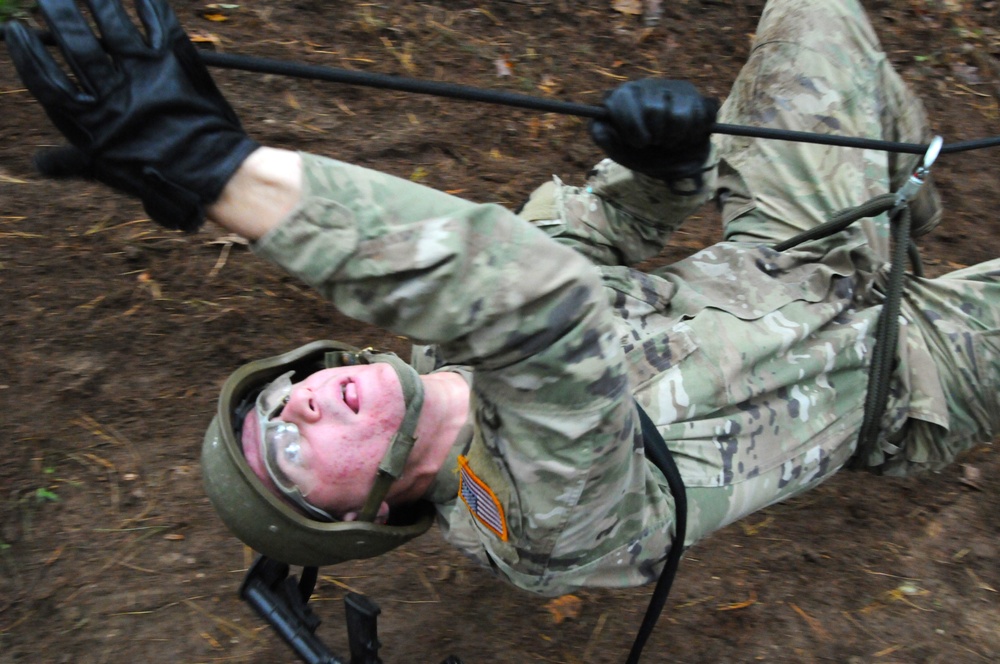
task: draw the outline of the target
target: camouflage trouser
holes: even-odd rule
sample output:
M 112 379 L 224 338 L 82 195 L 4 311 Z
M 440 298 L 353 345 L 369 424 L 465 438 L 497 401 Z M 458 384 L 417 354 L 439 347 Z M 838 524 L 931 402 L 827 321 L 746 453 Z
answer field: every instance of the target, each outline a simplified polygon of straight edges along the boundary
M 854 0 L 771 0 L 764 11 L 750 58 L 720 112 L 720 122 L 924 143 L 930 135 L 923 107 L 890 65 L 860 4 Z M 947 403 L 947 420 L 914 413 L 900 436 L 866 461 L 887 473 L 902 474 L 914 468 L 940 468 L 974 443 L 993 439 L 1000 421 L 996 392 L 1000 382 L 1000 260 L 994 260 L 934 279 L 908 278 L 903 314 L 918 330 L 940 375 L 943 398 Z M 918 157 L 867 150 L 725 136 L 718 139 L 720 153 L 719 190 L 727 241 L 774 243 L 819 224 L 836 212 L 897 188 L 908 177 Z M 884 261 L 889 259 L 889 225 L 885 216 L 862 222 L 821 242 L 834 243 L 864 240 Z M 932 188 L 925 186 L 913 223 L 931 227 L 940 219 L 940 199 Z M 920 371 L 921 367 L 903 366 L 896 376 Z

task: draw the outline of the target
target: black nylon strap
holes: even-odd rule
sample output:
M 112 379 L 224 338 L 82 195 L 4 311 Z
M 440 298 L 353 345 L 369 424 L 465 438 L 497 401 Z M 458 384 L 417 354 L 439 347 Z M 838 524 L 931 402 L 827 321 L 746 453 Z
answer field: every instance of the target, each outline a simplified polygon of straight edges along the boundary
M 669 594 L 682 555 L 686 532 L 687 512 L 686 491 L 678 469 L 663 438 L 652 421 L 637 402 L 636 409 L 639 416 L 643 436 L 645 455 L 663 473 L 675 502 L 675 530 L 668 555 L 627 660 L 627 664 L 637 664 L 645 644 L 655 627 Z

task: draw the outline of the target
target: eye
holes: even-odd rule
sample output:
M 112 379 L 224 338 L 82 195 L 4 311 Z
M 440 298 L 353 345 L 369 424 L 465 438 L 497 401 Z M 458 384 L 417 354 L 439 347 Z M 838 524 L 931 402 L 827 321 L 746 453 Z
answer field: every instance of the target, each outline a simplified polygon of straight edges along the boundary
M 278 454 L 290 465 L 300 466 L 303 464 L 302 451 L 298 429 L 294 424 L 284 423 L 279 423 L 274 427 L 271 437 L 271 443 Z
M 287 460 L 291 463 L 298 466 L 301 461 L 301 454 L 300 456 L 301 449 L 300 445 L 297 441 L 284 448 L 284 454 Z
M 280 417 L 284 409 L 290 401 L 290 395 L 286 395 L 280 402 L 276 408 L 275 413 L 273 417 Z

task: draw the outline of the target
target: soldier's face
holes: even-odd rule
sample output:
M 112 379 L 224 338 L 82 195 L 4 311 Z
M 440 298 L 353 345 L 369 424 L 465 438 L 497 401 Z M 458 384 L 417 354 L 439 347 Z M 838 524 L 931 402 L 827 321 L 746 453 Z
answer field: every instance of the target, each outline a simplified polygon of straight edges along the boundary
M 309 503 L 336 515 L 359 510 L 373 485 L 376 472 L 391 439 L 398 429 L 405 414 L 405 404 L 398 376 L 390 365 L 383 363 L 323 369 L 291 387 L 287 402 L 276 419 L 294 424 L 299 430 L 299 443 L 294 449 L 294 455 L 278 454 L 271 457 L 280 467 L 280 472 L 293 482 Z M 261 452 L 260 430 L 255 417 L 248 417 L 244 425 L 243 443 L 244 453 L 251 468 L 271 490 L 277 491 L 267 472 Z

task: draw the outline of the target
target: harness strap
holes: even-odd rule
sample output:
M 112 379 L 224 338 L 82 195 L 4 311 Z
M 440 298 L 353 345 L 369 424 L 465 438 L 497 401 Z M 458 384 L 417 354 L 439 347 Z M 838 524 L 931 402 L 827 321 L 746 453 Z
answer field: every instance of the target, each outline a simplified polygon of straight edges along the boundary
M 646 457 L 663 473 L 674 500 L 675 512 L 675 528 L 667 558 L 658 580 L 627 660 L 627 664 L 637 664 L 643 649 L 656 624 L 669 595 L 683 551 L 688 514 L 685 488 L 677 466 L 663 438 L 652 421 L 637 402 L 636 409 L 640 420 Z
M 825 223 L 773 246 L 775 250 L 784 251 L 807 241 L 824 238 L 842 230 L 862 218 L 874 216 L 889 211 L 892 240 L 891 260 L 883 307 L 877 321 L 864 406 L 864 414 L 855 451 L 847 466 L 853 469 L 874 467 L 872 455 L 877 449 L 882 419 L 888 400 L 892 373 L 897 355 L 899 320 L 903 289 L 905 267 L 908 257 L 916 276 L 922 276 L 922 267 L 916 247 L 910 235 L 911 215 L 906 199 L 895 192 L 877 196 L 859 206 L 836 213 Z

